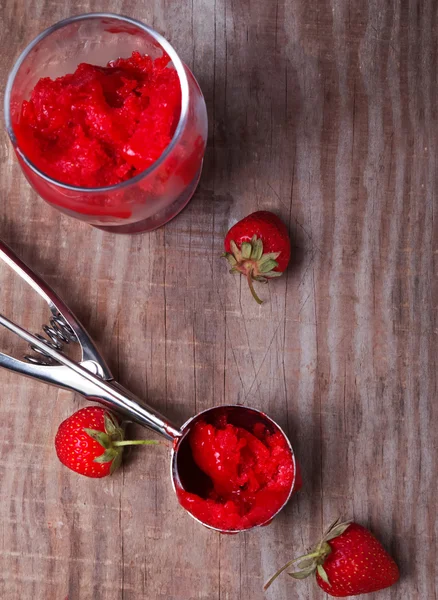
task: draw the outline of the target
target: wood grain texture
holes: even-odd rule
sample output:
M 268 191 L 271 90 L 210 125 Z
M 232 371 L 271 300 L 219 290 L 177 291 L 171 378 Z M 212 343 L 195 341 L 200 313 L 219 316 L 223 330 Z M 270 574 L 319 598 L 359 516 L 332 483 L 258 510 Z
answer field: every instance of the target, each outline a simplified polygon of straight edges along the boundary
M 52 441 L 59 422 L 83 403 L 69 394 L 1 371 L 0 510 L 0 597 L 4 600 L 32 599 L 69 600 L 262 600 L 262 584 L 278 566 L 317 539 L 323 526 L 341 513 L 373 528 L 397 560 L 403 575 L 399 585 L 378 595 L 380 600 L 436 600 L 438 576 L 436 564 L 438 470 L 437 337 L 438 247 L 437 210 L 437 3 L 433 0 L 191 0 L 117 1 L 1 0 L 0 86 L 3 93 L 8 71 L 24 45 L 49 24 L 74 13 L 106 10 L 138 17 L 164 34 L 195 73 L 206 96 L 210 123 L 209 143 L 200 187 L 187 209 L 167 226 L 149 235 L 133 237 L 107 235 L 55 212 L 33 193 L 21 173 L 4 131 L 0 135 L 0 235 L 59 291 L 96 338 L 120 381 L 178 422 L 211 405 L 237 401 L 265 410 L 287 429 L 303 469 L 304 490 L 268 528 L 235 536 L 220 536 L 201 527 L 178 507 L 168 476 L 167 448 L 135 450 L 121 472 L 109 480 L 90 482 L 67 471 L 56 459 Z M 240 279 L 229 276 L 220 255 L 224 233 L 236 220 L 257 209 L 274 210 L 289 224 L 295 255 L 287 275 L 260 291 L 267 303 L 258 308 Z M 0 269 L 1 311 L 29 327 L 36 327 L 47 318 L 41 305 L 24 293 L 14 277 Z M 325 596 L 312 582 L 294 582 L 282 576 L 266 595 L 269 600 L 316 600 Z

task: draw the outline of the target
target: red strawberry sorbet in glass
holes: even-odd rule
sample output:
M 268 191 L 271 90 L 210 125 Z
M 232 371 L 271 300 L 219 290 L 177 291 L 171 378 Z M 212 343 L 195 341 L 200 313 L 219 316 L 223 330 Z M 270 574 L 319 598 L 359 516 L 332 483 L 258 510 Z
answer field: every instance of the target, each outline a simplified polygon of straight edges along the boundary
M 228 423 L 225 415 L 212 425 L 202 420 L 196 423 L 189 435 L 189 442 L 194 461 L 201 471 L 196 494 L 182 489 L 177 490 L 179 501 L 191 514 L 203 522 L 215 528 L 229 531 L 246 529 L 265 523 L 270 520 L 283 505 L 289 496 L 294 480 L 294 463 L 291 452 L 283 435 L 279 432 L 271 432 L 261 423 L 257 423 L 251 427 L 251 431 Z M 296 482 L 296 489 L 301 485 Z
M 105 13 L 93 13 L 72 17 L 54 24 L 29 43 L 20 55 L 9 76 L 5 91 L 5 118 L 7 130 L 23 172 L 30 184 L 43 199 L 63 213 L 112 233 L 137 233 L 155 230 L 175 217 L 191 200 L 200 179 L 208 129 L 206 105 L 200 88 L 193 74 L 166 39 L 147 25 L 128 17 Z
M 103 187 L 117 184 L 132 178 L 152 165 L 160 156 L 170 142 L 177 126 L 181 108 L 181 92 L 177 71 L 167 68 L 170 60 L 167 54 L 153 60 L 148 56 L 133 51 L 131 58 L 121 58 L 111 62 L 105 67 L 83 63 L 79 65 L 74 73 L 65 75 L 54 80 L 47 77 L 40 79 L 33 90 L 29 101 L 23 101 L 20 121 L 15 130 L 19 145 L 31 161 L 44 173 L 61 182 L 80 187 Z

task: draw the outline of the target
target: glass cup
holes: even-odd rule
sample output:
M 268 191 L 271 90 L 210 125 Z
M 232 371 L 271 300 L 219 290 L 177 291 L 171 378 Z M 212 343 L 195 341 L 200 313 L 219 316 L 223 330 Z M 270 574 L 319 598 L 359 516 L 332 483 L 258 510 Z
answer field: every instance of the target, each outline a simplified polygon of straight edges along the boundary
M 151 28 L 133 19 L 112 14 L 92 13 L 73 17 L 59 22 L 43 32 L 28 45 L 17 61 L 8 79 L 5 96 L 5 111 L 6 127 L 22 169 L 30 184 L 44 200 L 64 213 L 107 231 L 118 233 L 133 233 L 149 231 L 161 226 L 178 214 L 190 200 L 199 181 L 207 137 L 207 113 L 203 95 L 192 73 L 182 62 L 169 42 Z M 176 69 L 181 87 L 181 113 L 172 140 L 157 161 L 148 168 L 131 179 L 115 185 L 97 188 L 76 187 L 56 180 L 39 170 L 28 158 L 18 144 L 14 129 L 19 122 L 22 102 L 29 99 L 32 90 L 41 77 L 56 78 L 74 71 L 81 62 L 104 66 L 113 59 L 130 57 L 133 51 L 148 55 L 153 59 L 167 53 L 171 61 L 168 67 Z

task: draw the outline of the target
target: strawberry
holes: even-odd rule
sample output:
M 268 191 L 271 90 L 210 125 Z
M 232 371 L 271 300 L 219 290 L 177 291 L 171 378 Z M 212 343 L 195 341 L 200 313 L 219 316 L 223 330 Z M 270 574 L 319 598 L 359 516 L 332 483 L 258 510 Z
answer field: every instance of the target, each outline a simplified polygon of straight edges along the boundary
M 267 282 L 268 279 L 279 276 L 286 270 L 290 257 L 290 241 L 285 224 L 273 213 L 266 211 L 259 211 L 249 215 L 234 225 L 227 233 L 224 243 L 225 251 L 223 255 L 228 261 L 231 267 L 231 273 L 240 273 L 246 276 L 252 294 L 257 303 L 262 304 L 253 287 L 253 281 Z
M 136 440 L 128 441 L 124 440 L 124 431 L 115 415 L 100 407 L 92 406 L 79 410 L 62 422 L 58 429 L 55 439 L 55 448 L 59 460 L 70 469 L 88 477 L 99 478 L 112 474 L 120 465 L 124 446 L 145 444 L 149 445 L 158 443 L 151 440 Z
M 399 578 L 399 571 L 396 564 L 377 539 L 366 528 L 351 521 L 341 523 L 338 518 L 330 527 L 319 544 L 310 553 L 289 562 L 280 569 L 265 585 L 265 591 L 280 573 L 297 561 L 300 571 L 288 574 L 295 578 L 303 579 L 314 573 L 318 584 L 325 592 L 334 597 L 344 597 L 370 593 L 392 586 Z

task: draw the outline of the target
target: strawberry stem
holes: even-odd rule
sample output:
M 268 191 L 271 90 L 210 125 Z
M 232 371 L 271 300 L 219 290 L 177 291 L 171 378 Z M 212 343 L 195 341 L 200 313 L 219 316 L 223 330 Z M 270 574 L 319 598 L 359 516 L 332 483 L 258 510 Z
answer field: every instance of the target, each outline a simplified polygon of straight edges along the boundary
M 159 444 L 159 442 L 154 440 L 124 440 L 120 441 L 113 441 L 112 444 L 113 446 L 118 447 L 136 445 L 155 445 Z
M 288 562 L 282 567 L 268 580 L 263 589 L 266 591 L 279 575 L 283 572 L 294 563 L 298 559 L 293 559 Z
M 252 269 L 248 269 L 247 275 L 247 279 L 250 290 L 253 297 L 260 306 L 263 302 L 257 295 L 253 286 L 252 271 Z

